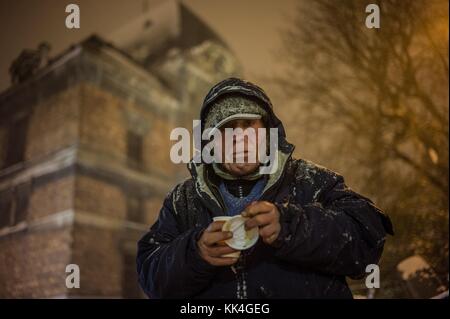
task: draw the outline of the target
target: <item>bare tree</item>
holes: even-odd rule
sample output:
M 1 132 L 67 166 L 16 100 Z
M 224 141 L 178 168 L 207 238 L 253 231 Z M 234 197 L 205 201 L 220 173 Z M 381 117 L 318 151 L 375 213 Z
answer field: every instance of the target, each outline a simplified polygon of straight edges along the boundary
M 416 1 L 391 0 L 375 1 L 380 8 L 381 28 L 368 29 L 365 24 L 367 1 L 356 0 L 336 1 L 328 0 L 300 1 L 292 26 L 283 32 L 283 57 L 288 67 L 283 75 L 273 80 L 291 100 L 299 101 L 288 111 L 293 122 L 303 118 L 301 135 L 313 132 L 317 143 L 320 131 L 341 128 L 339 137 L 333 137 L 335 149 L 344 161 L 343 169 L 357 175 L 365 191 L 376 198 L 383 208 L 389 208 L 406 216 L 411 216 L 411 207 L 427 207 L 427 218 L 432 214 L 441 221 L 448 220 L 448 155 L 449 139 L 448 68 L 448 2 L 444 0 Z M 438 241 L 429 250 L 446 247 L 448 252 L 448 226 L 441 229 L 443 236 L 430 235 L 427 239 Z M 448 275 L 448 263 L 443 267 Z

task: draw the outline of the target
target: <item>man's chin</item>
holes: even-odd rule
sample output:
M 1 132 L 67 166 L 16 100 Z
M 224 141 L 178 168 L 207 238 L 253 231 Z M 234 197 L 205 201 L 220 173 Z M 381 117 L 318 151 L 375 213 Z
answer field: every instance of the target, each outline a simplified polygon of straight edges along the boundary
M 241 177 L 242 176 L 248 175 L 252 173 L 258 169 L 259 165 L 244 163 L 235 163 L 233 164 L 226 167 L 226 168 L 230 174 Z

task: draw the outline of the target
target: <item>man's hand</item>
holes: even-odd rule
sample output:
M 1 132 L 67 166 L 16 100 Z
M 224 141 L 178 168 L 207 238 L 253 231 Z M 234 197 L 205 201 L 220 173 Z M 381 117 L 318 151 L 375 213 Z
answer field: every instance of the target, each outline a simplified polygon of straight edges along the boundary
M 223 221 L 216 221 L 211 223 L 208 227 L 203 233 L 197 243 L 200 253 L 201 257 L 210 264 L 216 266 L 226 266 L 235 264 L 239 258 L 225 257 L 220 257 L 226 254 L 232 253 L 238 251 L 226 245 L 223 241 L 227 240 L 233 236 L 232 232 L 222 232 Z
M 250 217 L 245 224 L 246 229 L 250 229 L 254 227 L 259 227 L 259 233 L 262 238 L 264 242 L 270 245 L 276 240 L 281 230 L 281 226 L 279 221 L 280 217 L 280 213 L 275 205 L 269 202 L 265 201 L 256 201 L 249 205 L 242 214 L 243 217 Z

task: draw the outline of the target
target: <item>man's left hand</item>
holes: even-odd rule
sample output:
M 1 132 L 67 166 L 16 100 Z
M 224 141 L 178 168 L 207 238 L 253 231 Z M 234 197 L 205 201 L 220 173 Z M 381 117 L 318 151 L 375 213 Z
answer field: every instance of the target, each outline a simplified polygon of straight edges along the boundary
M 255 201 L 248 206 L 241 215 L 244 217 L 249 217 L 245 224 L 246 229 L 250 229 L 254 227 L 259 227 L 259 233 L 265 243 L 270 245 L 276 240 L 279 234 L 281 229 L 280 221 L 280 214 L 276 206 L 272 203 L 265 201 Z

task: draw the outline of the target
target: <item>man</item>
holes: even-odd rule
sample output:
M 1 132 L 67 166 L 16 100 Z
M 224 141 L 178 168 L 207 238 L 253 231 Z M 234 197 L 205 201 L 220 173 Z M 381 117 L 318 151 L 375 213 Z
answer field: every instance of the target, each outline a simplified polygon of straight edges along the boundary
M 387 233 L 393 234 L 390 220 L 369 199 L 356 193 L 345 185 L 343 176 L 305 160 L 291 158 L 294 146 L 286 141 L 283 125 L 274 114 L 270 100 L 262 89 L 252 83 L 235 78 L 229 78 L 215 85 L 206 96 L 200 114 L 203 129 L 219 129 L 222 133 L 228 128 L 278 128 L 277 168 L 272 174 L 261 174 L 260 164 L 248 160 L 251 146 L 248 138 L 239 155 L 236 147 L 228 148 L 224 147 L 222 157 L 243 158 L 245 163 L 216 162 L 209 164 L 190 161 L 189 168 L 192 177 L 178 185 L 169 193 L 163 204 L 157 221 L 138 243 L 137 267 L 141 286 L 150 298 L 352 298 L 345 276 L 361 278 L 368 264 L 377 264 L 380 259 Z M 224 244 L 222 240 L 233 237 L 231 233 L 222 231 L 222 222 L 212 222 L 213 217 L 239 214 L 247 218 L 245 229 L 258 227 L 260 238 L 255 246 L 241 252 L 239 259 L 223 256 L 236 251 Z M 253 144 L 260 145 L 260 139 Z

